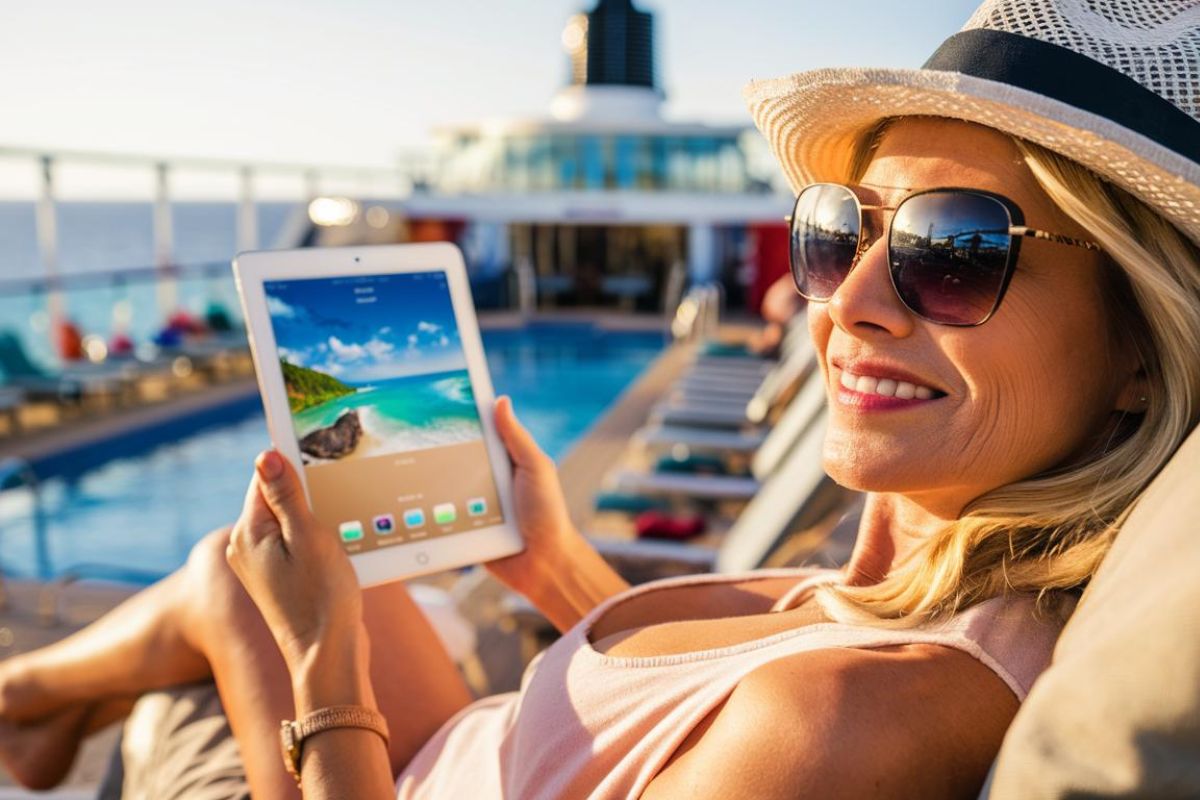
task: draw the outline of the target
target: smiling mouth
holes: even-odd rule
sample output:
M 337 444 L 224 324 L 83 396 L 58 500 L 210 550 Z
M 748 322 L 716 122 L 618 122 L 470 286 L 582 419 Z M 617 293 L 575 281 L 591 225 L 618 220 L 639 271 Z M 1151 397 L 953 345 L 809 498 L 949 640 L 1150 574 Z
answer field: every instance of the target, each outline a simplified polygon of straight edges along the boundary
M 844 389 L 862 395 L 874 396 L 882 398 L 893 398 L 899 400 L 930 400 L 945 396 L 944 393 L 930 387 L 902 380 L 856 375 L 843 368 L 840 377 L 840 384 Z

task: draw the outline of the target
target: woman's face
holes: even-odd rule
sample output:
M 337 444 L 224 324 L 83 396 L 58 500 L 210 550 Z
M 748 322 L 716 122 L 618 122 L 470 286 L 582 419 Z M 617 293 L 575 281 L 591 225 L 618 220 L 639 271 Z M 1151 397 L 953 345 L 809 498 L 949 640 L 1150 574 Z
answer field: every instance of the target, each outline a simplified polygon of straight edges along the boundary
M 826 471 L 841 484 L 863 490 L 904 494 L 939 516 L 956 517 L 966 503 L 989 490 L 1058 465 L 1094 445 L 1117 406 L 1127 402 L 1134 363 L 1114 350 L 1101 297 L 1102 256 L 1090 250 L 1032 239 L 1022 241 L 1017 267 L 1002 303 L 992 318 L 979 327 L 951 327 L 927 322 L 910 313 L 895 294 L 888 273 L 884 233 L 892 211 L 864 211 L 864 237 L 871 246 L 828 302 L 810 304 L 809 322 L 830 397 L 830 425 L 824 452 Z M 1045 197 L 1010 139 L 991 130 L 962 122 L 916 119 L 899 121 L 886 132 L 859 185 L 863 203 L 892 206 L 912 190 L 937 187 L 970 187 L 996 192 L 1013 200 L 1023 211 L 1028 226 L 1083 239 L 1092 238 Z M 859 377 L 885 378 L 899 371 L 933 391 L 933 398 L 890 407 L 871 400 L 870 382 L 855 381 Z

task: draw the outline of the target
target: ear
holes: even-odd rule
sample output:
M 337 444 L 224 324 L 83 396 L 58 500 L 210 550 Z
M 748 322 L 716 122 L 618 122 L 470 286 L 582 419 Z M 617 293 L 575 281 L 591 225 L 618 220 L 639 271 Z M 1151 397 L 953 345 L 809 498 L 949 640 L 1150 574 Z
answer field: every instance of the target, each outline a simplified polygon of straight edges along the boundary
M 1139 365 L 1126 379 L 1117 394 L 1115 406 L 1115 410 L 1126 413 L 1137 414 L 1144 414 L 1148 408 L 1149 384 L 1145 370 Z

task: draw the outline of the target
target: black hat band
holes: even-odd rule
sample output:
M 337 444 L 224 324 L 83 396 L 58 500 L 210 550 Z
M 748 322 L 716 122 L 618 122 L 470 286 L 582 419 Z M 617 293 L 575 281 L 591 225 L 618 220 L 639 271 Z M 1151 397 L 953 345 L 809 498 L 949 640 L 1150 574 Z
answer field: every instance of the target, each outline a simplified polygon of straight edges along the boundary
M 1144 136 L 1194 162 L 1200 163 L 1200 123 L 1178 107 L 1120 71 L 1064 47 L 1025 36 L 992 29 L 973 29 L 958 33 L 946 40 L 922 67 L 929 70 L 956 72 L 1025 89 L 1107 119 Z

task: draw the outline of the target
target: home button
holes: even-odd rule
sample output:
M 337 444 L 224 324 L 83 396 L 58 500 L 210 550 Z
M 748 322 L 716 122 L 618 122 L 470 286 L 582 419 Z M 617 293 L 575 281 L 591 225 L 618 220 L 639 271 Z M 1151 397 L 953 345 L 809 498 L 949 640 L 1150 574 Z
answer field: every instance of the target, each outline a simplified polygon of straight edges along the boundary
M 425 551 L 420 551 L 415 554 L 415 559 L 418 565 L 427 565 L 429 561 L 429 556 Z

